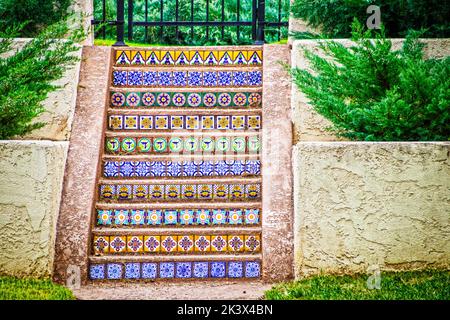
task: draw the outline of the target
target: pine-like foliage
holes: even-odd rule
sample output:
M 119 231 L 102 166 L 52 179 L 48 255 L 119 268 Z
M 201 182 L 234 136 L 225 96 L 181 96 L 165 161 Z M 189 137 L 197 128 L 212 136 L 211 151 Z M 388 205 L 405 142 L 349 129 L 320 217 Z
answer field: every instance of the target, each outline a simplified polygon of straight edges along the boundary
M 57 22 L 68 16 L 68 9 L 72 1 L 73 0 L 0 0 L 0 32 L 3 32 L 10 27 L 15 24 L 27 22 L 19 32 L 19 36 L 24 37 L 34 37 L 47 26 Z
M 355 21 L 353 25 L 352 39 L 356 44 L 349 49 L 334 41 L 322 41 L 320 47 L 329 56 L 324 58 L 310 52 L 306 53 L 313 72 L 296 68 L 292 70 L 294 82 L 308 98 L 315 110 L 333 123 L 330 129 L 338 135 L 354 140 L 379 141 L 444 141 L 450 139 L 450 56 L 443 59 L 423 59 L 423 44 L 419 41 L 417 32 L 413 32 L 408 35 L 401 50 L 392 51 L 392 43 L 382 32 L 376 34 L 374 39 L 372 32 L 363 30 L 361 24 Z
M 67 37 L 68 33 L 67 21 L 64 20 L 47 28 L 36 38 L 27 43 L 23 48 L 12 56 L 6 57 L 5 53 L 11 50 L 12 42 L 11 37 L 17 33 L 10 32 L 6 35 L 0 36 L 0 54 L 4 54 L 0 61 L 0 139 L 6 139 L 25 134 L 44 125 L 45 124 L 32 121 L 45 110 L 42 105 L 48 93 L 59 88 L 52 83 L 61 77 L 66 69 L 79 59 L 72 54 L 79 49 L 77 42 L 81 40 L 84 35 L 81 30 L 76 30 Z
M 347 38 L 351 37 L 351 24 L 354 18 L 364 22 L 369 16 L 366 12 L 368 5 L 379 5 L 381 12 L 381 21 L 385 27 L 387 36 L 392 38 L 405 37 L 409 29 L 426 29 L 425 37 L 450 37 L 450 26 L 449 22 L 450 12 L 450 0 L 386 0 L 382 1 L 370 0 L 294 0 L 291 7 L 291 11 L 294 17 L 307 21 L 309 25 L 321 29 L 324 37 L 331 38 Z M 303 33 L 297 33 L 296 38 L 304 38 Z

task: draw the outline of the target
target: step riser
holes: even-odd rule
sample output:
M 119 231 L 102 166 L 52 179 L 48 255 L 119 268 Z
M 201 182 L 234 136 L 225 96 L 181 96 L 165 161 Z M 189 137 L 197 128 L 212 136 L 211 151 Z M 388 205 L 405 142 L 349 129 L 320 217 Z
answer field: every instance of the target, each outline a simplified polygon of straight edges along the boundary
M 217 279 L 252 280 L 261 276 L 261 162 L 260 158 L 262 117 L 262 48 L 257 46 L 244 47 L 178 48 L 114 49 L 111 83 L 105 126 L 102 155 L 99 160 L 98 187 L 93 212 L 90 246 L 90 276 L 91 280 L 154 281 Z

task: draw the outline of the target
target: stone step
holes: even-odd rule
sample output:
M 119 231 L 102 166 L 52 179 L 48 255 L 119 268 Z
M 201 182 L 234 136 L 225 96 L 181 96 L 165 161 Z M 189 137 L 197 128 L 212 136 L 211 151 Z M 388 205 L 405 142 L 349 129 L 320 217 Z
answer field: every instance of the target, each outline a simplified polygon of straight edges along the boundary
M 99 184 L 113 184 L 117 185 L 130 184 L 161 184 L 163 180 L 164 184 L 180 184 L 180 181 L 178 179 L 174 179 L 170 177 L 167 177 L 163 179 L 156 179 L 152 178 L 144 179 L 122 179 L 112 180 L 104 178 L 99 178 Z M 262 180 L 261 177 L 241 178 L 243 177 L 222 177 L 214 179 L 214 183 L 229 184 L 254 184 L 261 183 Z M 211 178 L 200 177 L 189 180 L 189 184 L 206 184 L 210 183 Z
M 187 235 L 185 234 L 194 235 L 245 235 L 260 234 L 262 230 L 261 225 L 249 226 L 235 225 L 221 226 L 215 225 L 199 226 L 175 225 L 171 227 L 166 227 L 150 228 L 147 226 L 134 226 L 134 228 L 120 228 L 96 227 L 92 229 L 92 233 L 97 236 L 108 235 L 123 235 L 127 236 L 142 235 Z
M 91 280 L 115 280 L 119 279 L 128 280 L 162 280 L 166 281 L 171 279 L 194 280 L 226 278 L 237 280 L 253 280 L 261 277 L 261 254 L 229 255 L 205 255 L 199 256 L 186 254 L 179 256 L 172 255 L 144 256 L 127 256 L 117 257 L 108 255 L 99 257 L 91 256 L 89 258 L 90 263 L 89 274 Z
M 262 79 L 263 75 L 261 67 L 244 67 L 240 69 L 225 67 L 221 68 L 215 67 L 204 67 L 200 69 L 196 69 L 183 67 L 174 67 L 169 69 L 164 67 L 156 67 L 146 70 L 141 67 L 113 67 L 111 83 L 113 87 L 160 87 L 183 88 L 208 87 L 212 88 L 217 87 L 225 87 L 231 89 L 237 87 L 247 88 L 262 87 Z
M 98 256 L 92 255 L 88 257 L 91 263 L 125 262 L 141 262 L 139 263 L 165 261 L 169 262 L 176 261 L 247 261 L 253 261 L 262 259 L 262 253 L 232 253 L 224 254 L 220 253 L 216 254 L 204 254 L 206 253 L 200 255 L 194 254 L 166 255 L 156 255 L 152 254 L 144 255 L 120 255 L 110 254 Z
M 246 132 L 238 131 L 228 131 L 208 131 L 207 132 L 201 131 L 177 131 L 175 134 L 180 137 L 257 137 L 261 138 L 261 133 L 258 131 L 244 131 Z M 170 132 L 140 131 L 131 131 L 129 132 L 105 130 L 105 137 L 144 137 L 148 138 L 159 137 L 164 137 L 169 138 L 174 136 L 174 132 Z
M 218 155 L 210 154 L 198 154 L 191 153 L 187 154 L 173 154 L 169 155 L 165 154 L 156 154 L 150 155 L 142 154 L 138 155 L 134 154 L 124 154 L 120 155 L 102 154 L 102 160 L 105 161 L 169 161 L 173 162 L 180 161 L 192 162 L 193 161 L 199 162 L 200 161 L 234 161 L 239 160 L 243 161 L 248 160 L 259 160 L 260 156 L 257 154 L 216 154 Z
M 143 108 L 136 108 L 132 109 L 126 108 L 109 108 L 107 111 L 108 115 L 114 114 L 131 115 L 187 115 L 191 116 L 214 115 L 223 116 L 230 115 L 228 116 L 251 115 L 261 115 L 261 108 L 235 109 L 225 109 L 188 108 L 190 109 L 182 108 L 172 108 L 168 109 L 160 108 L 155 109 Z
M 177 203 L 163 203 L 165 204 L 157 203 L 115 203 L 97 202 L 95 206 L 98 209 L 122 209 L 126 210 L 137 209 L 155 209 L 155 210 L 163 208 L 168 209 L 235 209 L 261 209 L 261 203 L 259 202 L 216 202 L 212 203 L 209 201 L 207 202 L 197 202 L 193 203 L 189 202 Z
M 261 248 L 261 232 L 255 231 L 231 231 L 228 233 L 209 233 L 207 230 L 199 233 L 193 233 L 188 230 L 180 231 L 176 233 L 172 232 L 165 233 L 132 231 L 126 230 L 126 233 L 118 231 L 114 231 L 110 233 L 99 233 L 94 230 L 91 246 L 93 252 L 96 256 L 109 255 L 139 254 L 142 255 L 154 254 L 159 255 L 176 254 L 180 254 L 184 255 L 189 254 L 201 255 L 210 254 L 252 254 L 259 253 Z
M 218 92 L 222 93 L 237 92 L 257 92 L 261 93 L 262 89 L 262 86 L 250 87 L 242 87 L 238 86 L 234 87 L 201 87 L 203 86 L 195 87 L 134 87 L 124 87 L 110 86 L 109 88 L 110 92 L 122 92 L 126 93 L 131 92 L 179 92 L 187 93 L 185 92 L 206 93 L 212 92 L 214 93 Z
M 213 65 L 226 67 L 230 65 L 243 66 L 257 64 L 262 64 L 263 54 L 263 46 L 251 46 L 241 47 L 233 46 L 231 47 L 168 47 L 136 48 L 114 49 L 114 65 L 142 65 L 147 66 L 162 65 L 166 67 L 173 67 L 179 65 L 194 67 Z

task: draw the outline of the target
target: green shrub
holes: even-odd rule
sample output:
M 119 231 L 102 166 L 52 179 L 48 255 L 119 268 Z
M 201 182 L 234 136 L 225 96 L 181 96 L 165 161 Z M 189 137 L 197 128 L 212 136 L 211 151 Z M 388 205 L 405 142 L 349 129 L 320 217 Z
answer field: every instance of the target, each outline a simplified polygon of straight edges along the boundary
M 366 12 L 367 7 L 372 4 L 380 6 L 381 12 L 381 20 L 386 29 L 386 35 L 389 37 L 405 37 L 409 29 L 419 30 L 423 28 L 428 29 L 424 35 L 427 37 L 450 37 L 450 25 L 447 20 L 450 15 L 450 1 L 434 0 L 388 0 L 384 1 L 368 0 L 295 0 L 291 8 L 292 14 L 297 18 L 305 20 L 313 27 L 320 27 L 325 36 L 329 38 L 347 38 L 351 37 L 351 24 L 354 18 L 356 18 L 361 21 L 365 21 L 369 16 Z M 302 33 L 298 33 L 296 37 L 303 37 Z
M 330 129 L 338 135 L 354 140 L 381 141 L 435 141 L 450 140 L 450 57 L 442 59 L 423 59 L 423 44 L 418 40 L 419 34 L 415 32 L 409 34 L 401 50 L 393 51 L 391 41 L 384 36 L 383 32 L 376 34 L 374 40 L 372 31 L 363 31 L 361 24 L 354 22 L 352 39 L 357 43 L 348 49 L 335 41 L 322 41 L 320 47 L 330 57 L 331 61 L 310 52 L 305 53 L 313 68 L 313 73 L 296 68 L 292 70 L 294 82 L 306 95 L 316 111 L 331 121 L 333 125 Z
M 53 82 L 61 77 L 66 69 L 79 59 L 72 54 L 79 49 L 76 43 L 85 35 L 79 30 L 75 30 L 67 39 L 61 40 L 68 32 L 67 21 L 64 20 L 45 29 L 40 35 L 29 42 L 19 51 L 12 56 L 0 58 L 0 115 L 0 139 L 6 139 L 25 134 L 44 125 L 45 124 L 31 121 L 45 110 L 42 105 L 42 101 L 46 99 L 48 93 L 58 88 Z M 9 31 L 7 35 L 0 35 L 0 54 L 10 51 L 12 43 L 11 38 L 15 34 Z
M 34 37 L 47 26 L 59 21 L 68 15 L 67 9 L 73 0 L 0 0 L 0 32 L 4 32 L 7 28 L 19 23 L 28 22 L 26 26 L 20 30 L 19 36 L 24 37 Z

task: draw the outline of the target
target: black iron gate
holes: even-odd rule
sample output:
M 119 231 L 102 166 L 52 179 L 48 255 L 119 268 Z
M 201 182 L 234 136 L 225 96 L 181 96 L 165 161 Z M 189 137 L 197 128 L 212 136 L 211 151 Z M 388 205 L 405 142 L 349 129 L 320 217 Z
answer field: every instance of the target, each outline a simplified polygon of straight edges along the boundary
M 101 2 L 101 17 L 97 17 L 91 23 L 100 27 L 96 29 L 95 38 L 106 38 L 106 25 L 116 26 L 115 42 L 112 46 L 126 46 L 125 37 L 130 42 L 134 40 L 135 27 L 144 27 L 144 38 L 147 43 L 149 28 L 158 28 L 161 41 L 167 28 L 175 28 L 174 43 L 179 39 L 179 27 L 189 28 L 190 38 L 194 39 L 195 34 L 194 27 L 204 27 L 206 39 L 210 38 L 210 29 L 214 27 L 219 28 L 222 40 L 224 40 L 225 28 L 231 27 L 235 27 L 236 36 L 239 42 L 241 35 L 241 28 L 246 27 L 251 29 L 251 39 L 254 44 L 263 44 L 265 41 L 266 28 L 273 28 L 277 29 L 279 41 L 281 38 L 281 28 L 287 28 L 289 22 L 283 21 L 283 16 L 287 21 L 288 12 L 282 6 L 282 0 L 271 1 L 271 6 L 275 5 L 274 10 L 277 14 L 274 21 L 266 21 L 266 0 L 246 0 L 251 2 L 251 19 L 241 19 L 241 5 L 243 0 L 236 0 L 236 8 L 234 13 L 234 20 L 226 20 L 225 15 L 225 1 L 229 2 L 233 0 L 216 0 L 215 5 L 220 4 L 219 8 L 215 7 L 214 10 L 220 10 L 219 19 L 215 18 L 211 19 L 211 0 L 202 0 L 204 3 L 204 20 L 195 19 L 194 16 L 195 9 L 194 4 L 194 0 L 172 0 L 171 6 L 175 10 L 171 14 L 171 20 L 164 16 L 165 11 L 165 7 L 170 0 L 154 0 L 149 3 L 149 0 L 116 0 L 116 15 L 115 20 L 107 20 L 106 5 L 108 0 L 96 0 Z M 190 4 L 190 18 L 187 22 L 185 18 L 180 20 L 180 1 L 185 5 Z M 138 21 L 135 17 L 135 4 L 144 5 L 144 10 L 143 21 Z M 153 17 L 153 21 L 149 16 L 149 11 L 151 5 L 153 10 L 158 10 L 159 16 L 157 20 Z M 247 11 L 246 16 L 250 16 Z

